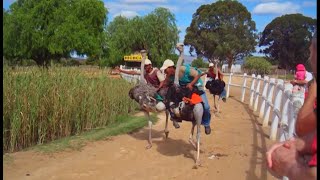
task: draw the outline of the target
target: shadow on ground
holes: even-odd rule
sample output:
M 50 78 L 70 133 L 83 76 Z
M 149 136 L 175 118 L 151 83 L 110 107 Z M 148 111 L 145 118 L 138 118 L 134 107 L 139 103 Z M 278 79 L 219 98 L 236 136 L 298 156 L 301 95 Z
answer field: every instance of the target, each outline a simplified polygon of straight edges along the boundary
M 250 120 L 252 125 L 253 137 L 253 143 L 252 147 L 250 163 L 250 167 L 248 171 L 247 170 L 247 175 L 246 179 L 248 180 L 257 179 L 267 179 L 268 169 L 267 171 L 266 156 L 265 154 L 267 150 L 266 139 L 267 138 L 269 138 L 269 134 L 268 136 L 263 130 L 262 124 L 259 121 L 259 116 L 255 115 L 253 110 L 251 110 L 248 104 L 245 104 L 238 99 L 234 98 L 231 98 L 241 103 L 244 108 L 249 116 L 250 116 Z M 260 178 L 255 172 L 255 171 L 257 167 L 258 164 L 261 168 L 260 173 L 261 171 Z M 260 145 L 258 141 L 260 137 Z M 258 157 L 258 152 L 260 155 L 260 157 Z
M 167 156 L 178 156 L 182 155 L 187 158 L 189 158 L 195 161 L 196 159 L 196 150 L 188 141 L 180 139 L 174 139 L 170 138 L 170 133 L 169 131 L 169 136 L 166 140 L 165 136 L 164 131 L 160 131 L 153 129 L 152 128 L 153 147 L 151 148 L 156 148 L 157 151 L 161 154 Z M 149 137 L 149 132 L 148 128 L 144 128 L 140 130 L 128 134 L 132 137 L 138 140 L 144 141 L 147 146 L 148 135 Z M 201 154 L 205 153 L 204 152 L 200 150 Z M 186 140 L 188 135 L 186 133 Z M 200 142 L 200 149 L 202 144 Z M 184 123 L 188 123 L 190 122 L 186 122 Z

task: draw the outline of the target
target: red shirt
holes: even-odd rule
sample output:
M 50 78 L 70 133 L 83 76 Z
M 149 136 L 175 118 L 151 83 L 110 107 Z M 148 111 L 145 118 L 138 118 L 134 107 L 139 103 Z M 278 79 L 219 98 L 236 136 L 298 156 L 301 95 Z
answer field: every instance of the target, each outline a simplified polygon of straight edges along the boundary
M 215 79 L 216 75 L 214 71 L 215 70 L 209 70 L 208 73 L 209 71 L 208 77 L 213 78 L 211 79 Z M 221 79 L 221 75 L 223 75 L 219 72 L 221 71 L 218 71 L 218 79 L 222 80 Z

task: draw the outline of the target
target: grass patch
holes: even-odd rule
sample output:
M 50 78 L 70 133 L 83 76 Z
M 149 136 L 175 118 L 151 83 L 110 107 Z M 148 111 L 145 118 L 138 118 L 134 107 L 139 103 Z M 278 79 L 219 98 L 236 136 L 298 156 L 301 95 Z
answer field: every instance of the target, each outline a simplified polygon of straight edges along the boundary
M 285 75 L 278 75 L 278 79 L 289 80 L 294 80 L 294 75 L 292 74 L 287 74 Z
M 144 116 L 132 116 L 127 115 L 123 116 L 119 116 L 114 123 L 109 125 L 108 127 L 90 130 L 75 136 L 66 137 L 58 140 L 56 140 L 46 144 L 38 145 L 24 149 L 27 150 L 33 150 L 44 153 L 52 153 L 61 151 L 66 150 L 81 150 L 83 146 L 85 146 L 88 141 L 95 141 L 105 139 L 108 137 L 131 132 L 146 126 L 148 122 Z M 152 114 L 151 117 L 152 122 L 156 123 L 157 119 L 156 114 Z
M 12 163 L 13 161 L 13 157 L 8 154 L 4 154 L 3 157 L 3 163 Z

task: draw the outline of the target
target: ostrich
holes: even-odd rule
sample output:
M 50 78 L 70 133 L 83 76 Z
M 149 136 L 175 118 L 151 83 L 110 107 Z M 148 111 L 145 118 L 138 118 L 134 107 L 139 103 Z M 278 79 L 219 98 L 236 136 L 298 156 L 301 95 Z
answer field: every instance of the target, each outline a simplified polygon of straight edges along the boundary
M 219 117 L 220 109 L 220 105 L 219 103 L 220 97 L 219 97 L 224 90 L 225 84 L 223 81 L 218 80 L 219 78 L 219 72 L 217 66 L 219 60 L 218 59 L 214 59 L 211 64 L 214 64 L 214 68 L 215 74 L 216 74 L 215 79 L 211 79 L 211 80 L 207 82 L 206 87 L 210 92 L 213 96 L 214 100 L 214 104 L 215 112 L 214 114 Z M 218 96 L 218 99 L 216 103 L 216 100 L 216 96 Z
M 129 94 L 130 98 L 135 100 L 135 101 L 139 103 L 141 109 L 144 113 L 146 118 L 148 119 L 149 133 L 148 144 L 145 149 L 150 149 L 152 146 L 152 133 L 151 135 L 152 127 L 152 122 L 150 116 L 150 112 L 160 112 L 166 110 L 165 106 L 163 102 L 157 102 L 157 100 L 153 97 L 155 97 L 157 93 L 157 89 L 154 87 L 148 84 L 147 83 L 144 77 L 144 67 L 146 56 L 146 50 L 141 50 L 142 57 L 141 68 L 140 79 L 140 83 L 134 87 L 130 89 Z M 170 112 L 166 111 L 166 126 L 165 124 L 166 129 L 164 131 L 167 139 L 169 132 L 167 126 L 169 113 Z
M 214 107 L 216 110 L 216 112 L 214 114 L 219 117 L 220 110 L 220 106 L 219 102 L 220 98 L 219 99 L 219 94 L 213 94 L 214 102 Z M 218 65 L 218 59 L 216 59 L 214 60 L 215 72 L 216 76 L 215 80 L 218 79 L 219 75 L 218 74 L 217 63 Z M 217 104 L 216 102 L 216 96 L 218 96 Z
M 170 103 L 171 104 L 170 108 L 172 108 L 172 111 L 175 112 L 176 116 L 183 120 L 190 121 L 192 122 L 192 126 L 191 131 L 189 138 L 189 141 L 194 147 L 197 151 L 196 163 L 196 167 L 201 165 L 200 164 L 200 129 L 204 108 L 202 103 L 196 103 L 192 105 L 190 104 L 191 98 L 187 104 L 185 101 L 178 102 L 177 103 L 176 98 L 182 90 L 182 87 L 179 86 L 179 70 L 183 60 L 184 59 L 183 54 L 184 47 L 183 43 L 178 43 L 176 47 L 180 53 L 175 72 L 174 85 L 168 90 L 167 99 Z M 196 125 L 197 126 L 197 128 L 196 145 L 193 139 L 194 131 Z M 183 99 L 186 100 L 186 98 Z M 167 127 L 164 128 L 167 129 Z

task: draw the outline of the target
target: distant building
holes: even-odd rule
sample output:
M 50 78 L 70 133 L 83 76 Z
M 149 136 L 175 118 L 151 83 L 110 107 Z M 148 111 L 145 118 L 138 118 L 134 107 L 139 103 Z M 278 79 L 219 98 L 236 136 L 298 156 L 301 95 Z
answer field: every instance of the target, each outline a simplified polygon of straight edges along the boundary
M 238 64 L 232 64 L 231 68 L 231 72 L 234 73 L 242 73 L 242 67 L 241 69 L 242 65 Z M 229 73 L 228 64 L 223 64 L 222 67 L 222 72 L 225 73 Z

